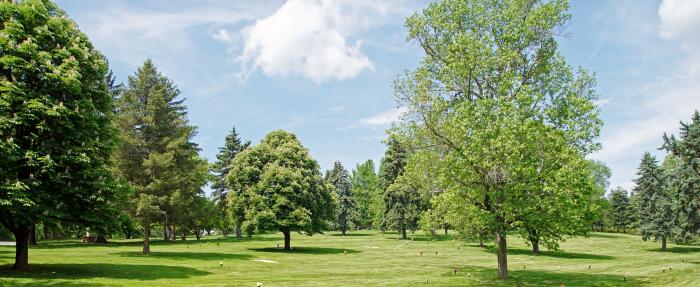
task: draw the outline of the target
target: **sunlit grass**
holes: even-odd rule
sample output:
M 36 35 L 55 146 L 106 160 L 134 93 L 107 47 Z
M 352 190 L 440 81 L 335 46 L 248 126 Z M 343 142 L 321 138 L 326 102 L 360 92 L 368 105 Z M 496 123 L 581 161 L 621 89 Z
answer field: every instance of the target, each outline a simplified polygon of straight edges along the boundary
M 597 233 L 587 238 L 573 238 L 562 244 L 560 251 L 546 251 L 534 257 L 521 239 L 511 238 L 509 242 L 509 267 L 512 278 L 504 282 L 496 278 L 496 258 L 493 250 L 473 244 L 456 241 L 444 236 L 438 241 L 426 240 L 425 236 L 416 234 L 413 241 L 396 240 L 396 235 L 365 231 L 355 231 L 343 237 L 335 233 L 310 237 L 294 234 L 292 241 L 293 251 L 286 252 L 276 247 L 283 242 L 281 234 L 264 235 L 242 240 L 206 237 L 201 241 L 154 242 L 149 255 L 140 254 L 141 246 L 139 240 L 113 240 L 106 246 L 81 244 L 77 241 L 59 241 L 41 242 L 39 246 L 30 249 L 30 273 L 21 273 L 8 270 L 14 258 L 14 247 L 0 246 L 0 286 L 255 286 L 257 281 L 267 286 L 411 286 L 428 284 L 434 286 L 579 286 L 700 286 L 700 246 L 670 246 L 667 253 L 658 252 L 659 243 L 642 241 L 638 236 Z

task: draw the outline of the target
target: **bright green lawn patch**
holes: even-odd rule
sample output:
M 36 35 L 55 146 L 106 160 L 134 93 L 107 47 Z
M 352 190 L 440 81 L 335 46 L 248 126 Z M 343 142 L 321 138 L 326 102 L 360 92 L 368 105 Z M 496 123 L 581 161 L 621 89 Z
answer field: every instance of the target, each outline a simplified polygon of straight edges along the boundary
M 519 239 L 511 238 L 509 244 L 509 265 L 511 279 L 502 282 L 496 278 L 496 257 L 492 249 L 481 248 L 476 244 L 465 244 L 444 236 L 438 241 L 427 241 L 425 237 L 416 235 L 414 241 L 395 240 L 396 234 L 382 235 L 374 232 L 356 231 L 343 238 L 335 233 L 310 237 L 295 234 L 292 238 L 293 251 L 285 252 L 275 247 L 283 241 L 281 234 L 256 236 L 252 239 L 238 241 L 232 238 L 206 238 L 200 241 L 153 242 L 150 255 L 140 254 L 141 244 L 139 240 L 114 240 L 106 246 L 87 245 L 74 241 L 49 241 L 30 249 L 30 273 L 21 273 L 8 270 L 14 259 L 14 247 L 0 246 L 0 286 L 255 286 L 257 281 L 269 286 L 561 286 L 700 286 L 700 246 L 679 246 L 670 244 L 668 253 L 658 252 L 659 243 L 642 241 L 638 236 L 596 233 L 587 238 L 575 238 L 563 243 L 559 252 L 544 251 L 540 256 L 532 256 L 527 246 Z

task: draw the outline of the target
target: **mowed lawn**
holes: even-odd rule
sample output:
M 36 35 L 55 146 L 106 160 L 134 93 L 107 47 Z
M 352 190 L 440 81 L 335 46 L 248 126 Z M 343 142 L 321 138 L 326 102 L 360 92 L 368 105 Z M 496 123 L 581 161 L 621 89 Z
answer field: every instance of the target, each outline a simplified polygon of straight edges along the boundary
M 523 240 L 512 237 L 509 242 L 509 267 L 511 278 L 506 281 L 496 279 L 496 257 L 493 250 L 454 240 L 449 236 L 442 236 L 438 241 L 426 240 L 425 236 L 416 234 L 413 241 L 396 240 L 396 233 L 381 234 L 367 231 L 354 231 L 343 237 L 336 233 L 310 237 L 294 234 L 292 240 L 293 252 L 284 252 L 276 246 L 283 243 L 281 234 L 258 235 L 250 239 L 239 241 L 233 238 L 205 237 L 202 241 L 153 242 L 150 255 L 142 255 L 139 240 L 113 240 L 106 246 L 83 244 L 77 241 L 58 241 L 44 242 L 30 249 L 30 272 L 24 273 L 8 270 L 14 259 L 14 246 L 0 246 L 0 285 L 5 286 L 255 286 L 258 281 L 265 286 L 560 286 L 700 286 L 700 246 L 678 246 L 671 243 L 666 254 L 659 251 L 659 243 L 642 241 L 638 236 L 616 234 L 596 233 L 587 238 L 573 238 L 562 244 L 559 252 L 543 251 L 542 255 L 532 256 Z

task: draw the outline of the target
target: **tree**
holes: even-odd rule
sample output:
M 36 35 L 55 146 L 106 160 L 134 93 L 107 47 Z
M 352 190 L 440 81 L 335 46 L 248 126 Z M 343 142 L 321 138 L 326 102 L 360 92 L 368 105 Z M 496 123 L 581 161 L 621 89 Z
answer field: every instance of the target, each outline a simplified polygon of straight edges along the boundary
M 513 230 L 523 235 L 522 228 L 537 228 L 548 240 L 557 241 L 564 235 L 582 234 L 581 225 L 590 226 L 591 199 L 595 188 L 584 157 L 601 147 L 596 141 L 602 124 L 594 101 L 597 97 L 594 78 L 583 69 L 573 70 L 558 51 L 555 38 L 570 17 L 566 1 L 536 1 L 445 0 L 430 4 L 427 9 L 406 19 L 408 38 L 419 43 L 426 54 L 418 68 L 407 72 L 393 84 L 398 104 L 408 109 L 403 121 L 395 130 L 414 142 L 411 150 L 420 150 L 411 157 L 428 155 L 439 160 L 422 168 L 440 181 L 441 190 L 460 190 L 471 206 L 462 207 L 462 211 L 478 217 L 478 222 L 496 237 L 499 278 L 507 278 L 507 234 Z
M 296 231 L 311 235 L 322 232 L 327 226 L 327 221 L 333 219 L 333 203 L 331 189 L 323 181 L 318 163 L 310 157 L 307 149 L 303 147 L 294 134 L 280 130 L 267 134 L 259 144 L 246 149 L 235 158 L 227 179 L 229 189 L 241 191 L 229 193 L 229 210 L 234 218 L 243 217 L 243 228 L 247 233 L 280 230 L 284 235 L 284 250 L 290 250 L 291 231 Z
M 118 217 L 118 211 L 114 206 L 122 196 L 121 189 L 108 171 L 109 157 L 113 148 L 116 134 L 112 125 L 113 103 L 109 87 L 108 63 L 104 56 L 94 48 L 86 36 L 66 14 L 50 1 L 26 0 L 19 3 L 12 1 L 0 1 L 0 52 L 0 143 L 0 223 L 14 234 L 16 242 L 14 270 L 28 270 L 28 238 L 35 223 L 70 222 L 75 225 L 98 226 Z
M 676 210 L 679 226 L 679 230 L 676 239 L 681 242 L 689 242 L 700 233 L 700 159 L 700 126 L 700 113 L 696 110 L 689 123 L 681 122 L 679 137 L 664 135 L 664 143 L 663 148 L 670 152 L 679 162 L 673 177 L 672 184 L 676 200 Z
M 373 160 L 368 160 L 363 163 L 356 166 L 352 171 L 350 178 L 352 194 L 357 204 L 357 224 L 361 227 L 365 227 L 371 229 L 375 226 L 380 226 L 383 206 L 382 197 L 382 192 L 379 185 L 379 178 L 376 172 Z
M 592 205 L 593 221 L 593 229 L 598 228 L 599 231 L 603 231 L 606 224 L 606 218 L 611 204 L 605 196 L 610 183 L 609 180 L 612 174 L 611 170 L 604 162 L 596 160 L 588 160 L 588 168 L 595 183 L 596 189 L 595 199 Z
M 636 184 L 635 191 L 639 197 L 639 204 L 640 226 L 642 237 L 645 241 L 653 237 L 654 241 L 661 240 L 662 244 L 661 250 L 666 252 L 666 245 L 667 241 L 672 235 L 674 225 L 673 210 L 673 205 L 664 181 L 663 173 L 662 169 L 658 166 L 657 161 L 650 153 L 646 152 L 643 157 L 638 172 L 638 177 L 635 181 Z
M 380 185 L 382 190 L 386 190 L 403 172 L 408 160 L 409 155 L 406 149 L 400 142 L 397 136 L 391 134 L 387 140 L 387 150 L 381 160 L 379 173 Z
M 632 223 L 632 218 L 630 218 L 629 210 L 631 209 L 630 199 L 629 199 L 627 191 L 623 187 L 618 187 L 610 191 L 610 197 L 609 201 L 610 205 L 607 216 L 610 223 L 612 227 L 617 228 L 615 229 L 619 232 L 621 229 L 625 234 Z
M 180 92 L 170 80 L 159 72 L 151 60 L 146 60 L 133 76 L 129 76 L 127 85 L 117 97 L 117 114 L 115 122 L 120 132 L 120 142 L 115 153 L 115 173 L 126 180 L 136 193 L 134 206 L 150 206 L 157 205 L 163 213 L 164 240 L 175 239 L 174 222 L 181 221 L 186 208 L 182 203 L 191 201 L 201 190 L 208 180 L 208 163 L 198 154 L 200 149 L 192 140 L 196 133 L 196 128 L 189 125 L 186 116 L 186 108 L 182 100 L 178 99 Z M 148 223 L 161 220 L 151 217 L 154 213 L 148 212 L 148 222 L 144 221 L 147 217 L 141 216 L 144 229 L 144 245 L 148 243 L 146 239 L 150 236 Z M 144 197 L 140 194 L 151 195 L 158 198 Z M 143 199 L 149 201 L 142 204 L 137 201 Z M 150 250 L 144 246 L 144 252 Z
M 226 234 L 227 232 L 229 224 L 227 220 L 227 195 L 228 191 L 226 185 L 226 177 L 230 170 L 230 166 L 237 154 L 238 154 L 249 146 L 250 146 L 250 141 L 242 143 L 234 126 L 227 136 L 226 135 L 224 146 L 219 148 L 219 152 L 217 155 L 217 161 L 213 164 L 212 169 L 214 176 L 211 187 L 212 189 L 212 195 L 220 212 L 221 219 L 219 226 Z M 236 237 L 240 239 L 242 237 L 241 230 L 241 226 L 242 218 L 236 218 L 235 220 L 236 228 L 235 226 Z
M 326 183 L 330 184 L 333 188 L 336 200 L 336 211 L 335 213 L 337 217 L 336 223 L 343 236 L 345 235 L 351 221 L 355 221 L 356 215 L 356 204 L 351 191 L 351 185 L 348 172 L 339 161 L 336 161 L 332 170 L 327 174 Z
M 383 220 L 382 224 L 384 229 L 394 228 L 399 231 L 403 239 L 407 239 L 406 229 L 416 230 L 419 222 L 422 210 L 421 197 L 419 187 L 412 182 L 408 177 L 401 175 L 388 187 L 384 195 L 385 208 Z

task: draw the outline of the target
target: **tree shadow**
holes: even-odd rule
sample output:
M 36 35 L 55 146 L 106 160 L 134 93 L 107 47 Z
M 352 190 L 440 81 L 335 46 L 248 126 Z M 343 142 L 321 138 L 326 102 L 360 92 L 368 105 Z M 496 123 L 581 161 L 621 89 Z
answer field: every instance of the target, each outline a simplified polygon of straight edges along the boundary
M 622 275 L 608 274 L 596 274 L 561 272 L 555 272 L 536 270 L 509 270 L 509 279 L 503 280 L 498 278 L 496 269 L 473 266 L 454 267 L 458 271 L 457 275 L 452 272 L 448 272 L 443 276 L 465 276 L 467 273 L 471 275 L 468 280 L 478 283 L 477 286 L 576 286 L 591 287 L 614 286 L 638 286 L 645 282 L 642 278 Z
M 344 235 L 343 235 L 339 233 L 330 234 L 329 236 L 338 237 L 355 237 L 370 236 L 374 236 L 374 234 L 362 232 L 348 232 Z
M 583 253 L 570 252 L 558 251 L 546 250 L 548 251 L 542 251 L 538 254 L 533 253 L 532 250 L 527 249 L 513 248 L 508 248 L 508 255 L 519 255 L 542 256 L 555 258 L 570 259 L 581 259 L 604 260 L 611 260 L 615 258 L 614 256 L 593 254 Z M 497 250 L 494 246 L 484 249 L 488 252 L 495 254 Z
M 80 247 L 84 248 L 105 247 L 117 247 L 142 246 L 144 242 L 140 239 L 131 239 L 127 241 L 110 241 L 105 244 L 94 244 L 82 243 L 80 240 L 75 239 L 71 240 L 44 241 L 35 246 L 31 246 L 30 248 L 43 249 L 49 249 L 72 248 Z M 255 236 L 250 239 L 237 239 L 234 237 L 223 238 L 225 237 L 209 238 L 205 238 L 198 240 L 189 239 L 187 240 L 165 240 L 152 238 L 150 242 L 151 246 L 189 245 L 205 244 L 210 243 L 228 243 L 239 242 L 248 240 L 255 241 L 265 241 L 282 240 L 275 238 L 268 238 L 260 236 Z
M 90 264 L 34 264 L 30 265 L 30 271 L 26 272 L 13 271 L 10 264 L 0 268 L 0 277 L 5 278 L 48 279 L 76 279 L 99 278 L 122 279 L 150 280 L 163 279 L 182 279 L 210 274 L 209 272 L 187 267 L 162 265 L 143 265 L 121 264 L 92 263 Z
M 282 248 L 267 247 L 269 248 L 249 248 L 248 250 L 259 252 L 285 253 L 296 254 L 326 255 L 329 254 L 339 254 L 346 253 L 351 254 L 356 253 L 360 253 L 360 251 L 349 249 L 332 248 L 318 247 L 293 247 L 292 246 L 293 250 L 285 250 Z
M 612 239 L 624 237 L 617 234 L 609 233 L 591 233 L 586 236 L 583 237 L 597 238 Z
M 415 236 L 413 237 L 413 241 L 425 242 L 426 241 L 449 241 L 454 240 L 454 236 L 449 234 L 448 235 L 440 234 L 434 238 L 431 236 Z
M 686 254 L 691 253 L 700 252 L 700 246 L 696 247 L 690 246 L 676 246 L 672 247 L 668 247 L 665 252 L 669 253 Z M 649 249 L 646 251 L 659 252 L 663 253 L 664 251 L 661 250 L 661 248 L 657 248 L 653 249 Z
M 248 259 L 253 256 L 246 254 L 217 253 L 203 252 L 205 253 L 197 252 L 153 252 L 146 254 L 139 252 L 119 252 L 117 253 L 111 253 L 119 256 L 126 257 L 135 257 L 146 258 L 150 257 L 154 258 L 171 259 L 179 259 L 210 260 L 214 260 L 235 259 L 239 260 Z

